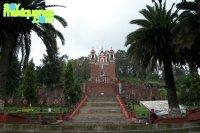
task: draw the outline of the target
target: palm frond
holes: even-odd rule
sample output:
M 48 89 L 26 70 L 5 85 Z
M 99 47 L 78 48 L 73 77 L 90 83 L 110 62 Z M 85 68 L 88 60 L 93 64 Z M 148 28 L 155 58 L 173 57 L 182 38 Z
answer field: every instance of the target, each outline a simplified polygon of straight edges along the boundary
M 148 21 L 143 19 L 135 19 L 137 20 L 133 20 L 129 23 L 134 24 L 136 24 L 141 26 L 144 27 L 150 27 L 151 25 L 152 24 Z
M 182 2 L 180 3 L 179 3 L 175 6 L 179 9 L 186 10 L 198 11 L 197 4 L 194 2 Z
M 63 26 L 64 27 L 68 26 L 67 25 L 67 23 L 64 18 L 57 15 L 54 15 L 54 18 L 60 22 Z
M 67 8 L 65 6 L 59 5 L 46 5 L 46 8 L 53 7 L 60 7 Z
M 57 30 L 56 33 L 56 34 L 60 39 L 62 43 L 62 45 L 65 45 L 65 39 L 62 33 Z

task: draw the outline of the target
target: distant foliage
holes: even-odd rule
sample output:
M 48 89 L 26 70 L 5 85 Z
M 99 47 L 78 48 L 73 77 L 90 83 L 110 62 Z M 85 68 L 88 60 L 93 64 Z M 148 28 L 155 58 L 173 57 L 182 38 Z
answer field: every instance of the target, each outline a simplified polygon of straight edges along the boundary
M 60 57 L 57 54 L 56 56 L 53 60 L 49 60 L 51 59 L 46 55 L 44 55 L 44 58 L 42 60 L 42 65 L 38 67 L 37 68 L 36 73 L 37 71 L 37 83 L 46 85 L 46 86 L 50 88 L 54 87 L 54 86 L 59 84 L 63 84 L 64 76 L 65 60 L 69 58 L 68 57 L 67 55 L 64 55 Z
M 76 79 L 76 80 L 80 81 L 80 82 L 84 80 L 88 80 L 90 77 L 90 70 L 89 57 L 83 57 L 76 59 L 72 60 L 73 65 L 73 69 L 74 75 Z
M 162 96 L 167 96 L 167 89 L 165 88 L 161 88 L 160 90 L 160 94 L 164 95 Z
M 193 101 L 193 105 L 194 104 L 200 105 L 200 97 L 199 99 L 200 93 L 200 75 L 199 77 L 198 73 L 193 73 L 195 74 L 190 74 L 188 77 L 190 83 L 189 86 L 191 93 L 192 93 L 190 99 L 189 100 Z
M 122 79 L 124 77 L 135 77 L 140 78 L 144 76 L 144 72 L 139 65 L 137 65 L 133 62 L 132 61 L 129 57 L 126 51 L 124 50 L 118 50 L 115 54 L 116 71 L 116 74 L 119 79 Z
M 188 74 L 188 75 L 181 78 L 177 81 L 177 85 L 179 97 L 182 103 L 188 105 L 200 105 L 200 99 L 199 101 L 200 91 L 200 75 L 199 77 L 198 73 L 196 73 L 190 74 L 192 73 Z
M 28 103 L 32 103 L 35 99 L 36 101 L 36 79 L 35 70 L 35 66 L 33 62 L 33 60 L 31 60 L 28 65 L 25 71 L 25 73 L 22 86 L 23 92 L 23 94 L 26 100 L 27 99 L 30 102 Z

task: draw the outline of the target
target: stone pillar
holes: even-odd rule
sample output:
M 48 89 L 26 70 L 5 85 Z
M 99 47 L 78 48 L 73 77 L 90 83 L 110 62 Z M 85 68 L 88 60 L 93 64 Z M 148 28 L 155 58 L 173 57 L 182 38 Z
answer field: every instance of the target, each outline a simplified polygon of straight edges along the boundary
M 63 113 L 59 113 L 58 116 L 58 120 L 62 120 L 63 118 Z
M 41 125 L 42 121 L 42 113 L 39 113 L 38 116 L 38 121 Z
M 83 82 L 83 89 L 82 90 L 84 95 L 86 92 L 86 84 L 87 83 Z
M 121 82 L 118 82 L 118 84 L 119 94 L 123 93 L 122 92 L 122 86 Z

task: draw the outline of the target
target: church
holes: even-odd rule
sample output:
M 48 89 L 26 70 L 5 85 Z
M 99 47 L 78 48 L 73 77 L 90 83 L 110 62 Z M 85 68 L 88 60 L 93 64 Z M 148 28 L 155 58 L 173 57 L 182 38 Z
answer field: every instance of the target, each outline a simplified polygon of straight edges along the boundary
M 102 51 L 104 50 L 102 49 L 101 51 L 97 56 L 96 53 L 94 49 L 91 50 L 90 55 L 90 80 L 93 83 L 112 83 L 116 81 L 117 81 L 115 70 L 115 57 L 114 52 L 111 47 L 111 50 Z
M 86 86 L 86 92 L 88 96 L 93 97 L 105 97 L 116 96 L 117 92 L 117 89 L 118 81 L 116 77 L 115 66 L 115 54 L 111 47 L 111 49 L 109 50 L 105 50 L 104 52 L 102 48 L 99 54 L 98 52 L 98 55 L 94 49 L 92 49 L 89 56 L 90 64 L 90 79 L 87 81 Z
M 161 95 L 159 89 L 159 88 L 152 87 L 154 88 L 148 88 L 143 84 L 139 84 L 133 83 L 129 84 L 126 82 L 122 82 L 118 80 L 116 76 L 115 65 L 115 53 L 112 49 L 103 51 L 103 49 L 101 49 L 100 53 L 97 54 L 95 50 L 93 49 L 91 50 L 89 55 L 90 65 L 90 78 L 87 82 L 85 87 L 83 88 L 86 88 L 86 94 L 91 97 L 105 97 L 116 96 L 116 94 L 119 94 L 126 99 L 129 100 L 133 99 L 135 102 L 139 103 L 139 101 L 143 100 L 162 99 L 166 99 L 166 97 Z

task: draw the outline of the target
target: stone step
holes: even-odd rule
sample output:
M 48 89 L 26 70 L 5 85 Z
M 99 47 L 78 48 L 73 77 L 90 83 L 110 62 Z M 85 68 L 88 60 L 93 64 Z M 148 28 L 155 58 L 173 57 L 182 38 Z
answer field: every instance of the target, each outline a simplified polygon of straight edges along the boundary
M 90 113 L 88 114 L 95 113 L 122 113 L 121 109 L 119 108 L 121 107 L 107 107 L 109 108 L 101 107 L 93 107 L 89 108 L 84 108 L 80 110 L 80 113 Z
M 86 122 L 92 122 L 90 121 L 94 122 L 98 122 L 100 121 L 105 122 L 120 121 L 127 121 L 123 114 L 119 114 L 121 113 L 117 114 L 102 114 L 104 115 L 100 114 L 89 114 L 91 115 L 83 114 L 79 114 L 71 120 L 81 122 L 83 121 Z
M 100 101 L 98 102 L 86 102 L 85 104 L 86 108 L 88 106 L 111 106 L 109 107 L 115 106 L 119 106 L 119 103 L 114 101 L 112 102 L 104 102 Z
M 118 100 L 114 97 L 108 97 L 100 98 L 90 97 L 90 99 L 89 97 L 87 101 L 116 101 Z

